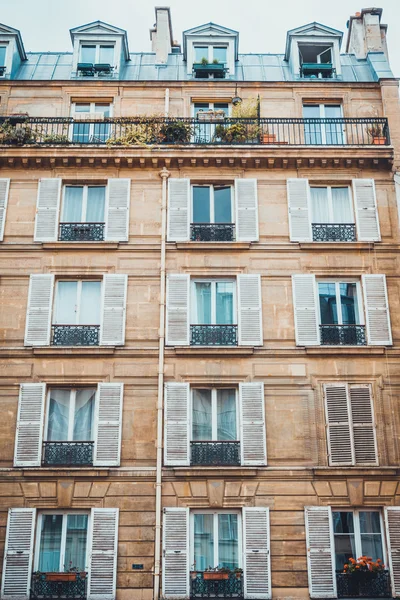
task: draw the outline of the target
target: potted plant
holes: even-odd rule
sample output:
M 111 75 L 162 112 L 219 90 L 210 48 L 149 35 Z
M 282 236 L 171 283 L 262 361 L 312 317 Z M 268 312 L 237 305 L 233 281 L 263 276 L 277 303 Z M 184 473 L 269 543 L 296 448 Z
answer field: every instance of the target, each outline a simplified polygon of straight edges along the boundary
M 237 579 L 241 579 L 243 574 L 243 569 L 236 567 L 234 570 L 234 571 L 236 578 Z
M 182 121 L 174 120 L 170 120 L 160 126 L 160 134 L 163 139 L 163 143 L 185 143 L 189 142 L 191 137 L 193 133 L 193 129 L 191 125 Z
M 230 570 L 226 568 L 221 568 L 215 567 L 214 569 L 210 567 L 208 569 L 203 572 L 203 579 L 206 580 L 228 580 L 229 578 Z
M 360 586 L 367 585 L 373 579 L 377 578 L 379 573 L 384 572 L 385 566 L 380 558 L 373 562 L 372 557 L 362 556 L 356 559 L 350 557 L 348 563 L 344 564 L 343 572 L 348 578 L 348 591 L 351 596 L 357 596 L 360 592 Z
M 268 127 L 265 132 L 263 132 L 260 136 L 260 140 L 262 144 L 275 144 L 276 142 L 276 134 L 270 134 L 268 131 Z
M 378 123 L 375 123 L 371 125 L 371 126 L 367 128 L 367 133 L 372 139 L 372 144 L 377 145 L 385 145 L 386 143 L 386 137 L 383 132 L 383 128 L 382 124 Z
M 0 128 L 0 144 L 4 144 L 23 145 L 29 142 L 34 142 L 36 138 L 36 134 L 32 130 L 32 129 L 25 124 L 24 121 L 19 122 L 19 124 L 14 124 L 8 119 L 7 119 L 1 123 Z

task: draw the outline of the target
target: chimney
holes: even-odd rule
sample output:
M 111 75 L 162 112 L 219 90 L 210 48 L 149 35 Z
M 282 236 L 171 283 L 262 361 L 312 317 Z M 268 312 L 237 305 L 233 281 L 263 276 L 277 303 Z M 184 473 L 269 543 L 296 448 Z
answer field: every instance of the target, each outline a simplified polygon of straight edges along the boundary
M 171 53 L 173 45 L 174 45 L 172 31 L 172 27 L 170 11 L 170 7 L 156 7 L 155 10 L 156 18 L 156 22 L 153 29 L 150 30 L 150 38 L 152 42 L 152 51 L 156 53 L 156 64 L 163 65 L 167 63 L 169 53 Z
M 380 24 L 383 9 L 379 8 L 366 8 L 358 12 L 353 16 L 351 16 L 347 24 L 349 30 L 347 39 L 346 52 L 354 54 L 359 59 L 365 59 L 369 52 L 384 52 L 388 60 L 386 40 L 387 25 Z

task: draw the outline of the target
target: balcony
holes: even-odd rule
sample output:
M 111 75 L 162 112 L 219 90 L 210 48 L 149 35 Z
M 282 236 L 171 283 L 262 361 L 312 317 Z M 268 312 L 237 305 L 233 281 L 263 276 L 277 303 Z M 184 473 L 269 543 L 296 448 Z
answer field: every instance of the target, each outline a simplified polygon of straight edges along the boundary
M 392 597 L 390 585 L 390 577 L 388 569 L 381 572 L 371 572 L 367 573 L 363 572 L 358 574 L 349 574 L 337 571 L 336 573 L 337 589 L 338 598 L 345 597 L 382 598 L 387 598 Z
M 43 455 L 42 466 L 93 466 L 93 451 L 94 441 L 48 441 L 43 443 Z
M 52 325 L 52 345 L 57 346 L 99 346 L 99 335 L 100 325 L 58 325 Z
M 60 224 L 59 233 L 59 241 L 104 241 L 104 233 L 105 223 L 69 223 L 65 222 Z
M 196 346 L 237 346 L 237 325 L 190 325 L 190 344 Z
M 191 465 L 206 466 L 237 466 L 241 464 L 240 457 L 240 441 L 191 441 Z
M 342 223 L 338 224 L 324 223 L 312 223 L 312 236 L 314 242 L 353 242 L 357 241 L 355 223 Z
M 321 345 L 330 345 L 337 346 L 341 345 L 360 346 L 366 345 L 365 326 L 363 325 L 339 325 L 334 324 L 330 325 L 320 325 L 320 335 Z
M 33 574 L 31 583 L 30 600 L 62 600 L 66 599 L 75 600 L 85 600 L 87 597 L 87 573 L 40 573 L 38 572 Z
M 191 241 L 202 242 L 232 242 L 234 239 L 234 229 L 235 225 L 232 223 L 192 223 L 190 227 L 191 231 L 190 236 Z
M 196 79 L 207 79 L 211 77 L 215 78 L 225 78 L 226 72 L 229 70 L 226 68 L 224 63 L 211 63 L 207 64 L 199 63 L 193 63 L 193 69 L 194 75 Z
M 190 588 L 190 598 L 208 598 L 212 597 L 219 598 L 233 598 L 242 599 L 244 598 L 243 589 L 243 578 L 241 573 L 232 572 L 220 574 L 196 571 L 191 573 Z M 223 575 L 224 579 L 207 579 L 208 575 L 214 576 Z
M 336 75 L 336 71 L 333 67 L 332 63 L 303 63 L 300 68 L 300 78 L 334 78 Z

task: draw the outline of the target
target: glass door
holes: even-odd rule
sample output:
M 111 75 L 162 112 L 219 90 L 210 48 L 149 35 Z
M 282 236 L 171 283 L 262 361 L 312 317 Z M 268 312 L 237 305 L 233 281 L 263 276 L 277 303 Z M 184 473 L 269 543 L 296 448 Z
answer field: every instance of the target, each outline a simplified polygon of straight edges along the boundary
M 196 571 L 202 571 L 212 568 L 226 568 L 232 571 L 233 570 L 240 567 L 240 555 L 239 530 L 241 526 L 239 514 L 226 512 L 214 513 L 206 512 L 202 513 L 196 511 L 192 516 L 192 563 Z
M 80 514 L 44 513 L 39 515 L 38 520 L 37 551 L 36 550 L 35 570 L 46 573 L 53 572 L 58 572 L 75 571 L 79 572 L 86 571 L 87 536 L 88 528 L 88 514 Z
M 342 106 L 331 104 L 305 104 L 303 107 L 303 118 L 313 120 L 304 124 L 304 128 L 305 144 L 314 145 L 341 145 L 345 144 L 345 133 L 344 124 L 340 122 L 332 121 L 332 119 L 342 119 Z

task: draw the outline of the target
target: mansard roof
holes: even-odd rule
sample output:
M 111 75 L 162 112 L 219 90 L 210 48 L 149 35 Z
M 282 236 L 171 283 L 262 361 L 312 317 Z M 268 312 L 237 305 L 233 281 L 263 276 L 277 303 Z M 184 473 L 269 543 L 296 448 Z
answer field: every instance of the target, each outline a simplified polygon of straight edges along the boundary
M 4 24 L 0 23 L 0 35 L 5 35 L 14 36 L 16 39 L 17 45 L 21 60 L 27 60 L 27 56 L 24 47 L 21 36 L 20 31 L 14 28 Z

